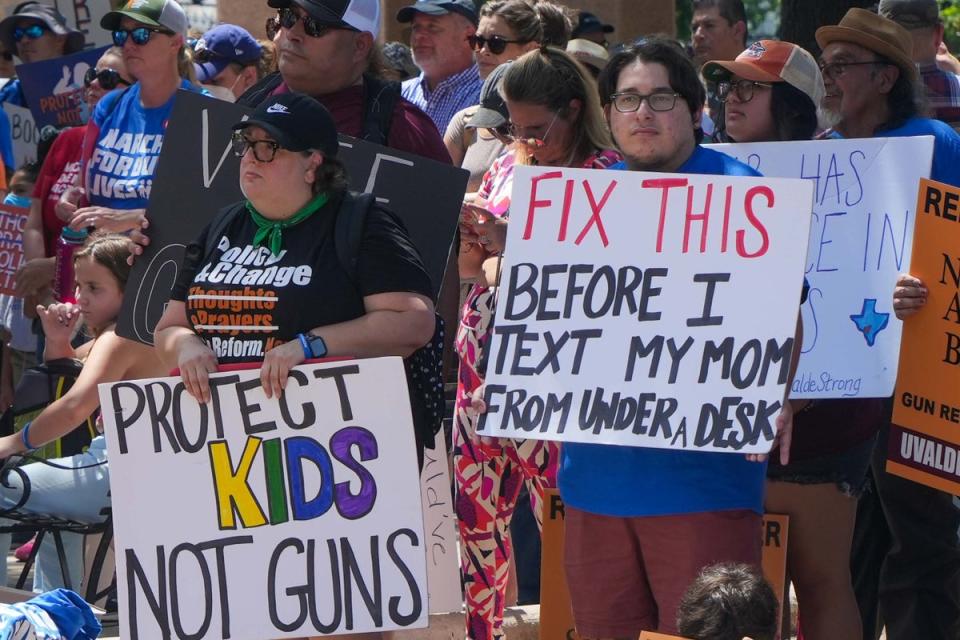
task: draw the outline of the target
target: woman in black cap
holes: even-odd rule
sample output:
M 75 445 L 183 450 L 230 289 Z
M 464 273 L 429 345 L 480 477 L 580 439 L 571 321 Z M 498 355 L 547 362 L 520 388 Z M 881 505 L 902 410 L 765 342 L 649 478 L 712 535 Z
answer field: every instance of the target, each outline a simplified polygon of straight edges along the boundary
M 241 157 L 240 184 L 246 200 L 225 209 L 186 250 L 178 280 L 155 334 L 155 343 L 164 362 L 179 369 L 187 391 L 203 403 L 210 399 L 208 376 L 219 364 L 262 361 L 261 380 L 267 397 L 278 396 L 284 388 L 289 370 L 306 359 L 330 356 L 407 356 L 430 340 L 435 325 L 431 282 L 399 219 L 378 204 L 371 205 L 366 216 L 355 274 L 348 273 L 338 256 L 334 241 L 336 217 L 357 211 L 357 196 L 348 192 L 345 170 L 337 159 L 338 140 L 334 123 L 326 109 L 314 99 L 299 93 L 286 93 L 263 102 L 249 119 L 234 125 L 234 151 Z

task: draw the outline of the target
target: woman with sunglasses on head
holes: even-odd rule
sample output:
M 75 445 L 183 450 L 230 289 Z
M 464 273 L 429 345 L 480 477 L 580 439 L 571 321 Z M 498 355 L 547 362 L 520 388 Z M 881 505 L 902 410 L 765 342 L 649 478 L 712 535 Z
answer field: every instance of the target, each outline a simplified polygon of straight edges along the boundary
M 788 464 L 781 464 L 780 455 L 771 455 L 768 465 L 765 510 L 790 516 L 786 579 L 794 584 L 802 617 L 803 632 L 806 639 L 861 638 L 860 617 L 850 578 L 850 555 L 858 497 L 865 487 L 868 468 L 881 419 L 882 401 L 878 399 L 794 400 L 794 426 Z M 705 78 L 718 83 L 718 95 L 723 102 L 727 136 L 734 142 L 756 142 L 812 139 L 818 127 L 818 109 L 825 93 L 821 73 L 814 58 L 802 48 L 786 42 L 762 40 L 751 45 L 733 61 L 706 62 L 701 72 Z M 783 637 L 789 633 L 788 623 L 784 624 Z
M 544 44 L 563 48 L 571 32 L 572 22 L 563 7 L 548 1 L 534 2 L 527 0 L 494 0 L 482 6 L 476 33 L 468 38 L 474 50 L 480 77 L 485 80 L 496 67 Z M 458 112 L 451 120 L 444 135 L 444 141 L 454 163 L 470 171 L 467 190 L 470 198 L 477 189 L 484 174 L 506 146 L 493 132 L 482 128 L 470 128 L 468 122 L 479 106 L 473 106 Z
M 167 123 L 171 113 L 176 92 L 181 89 L 206 93 L 189 79 L 195 77 L 193 65 L 185 45 L 187 18 L 177 0 L 138 0 L 126 4 L 123 9 L 108 12 L 101 21 L 101 26 L 112 31 L 113 44 L 121 50 L 127 73 L 137 81 L 132 85 L 109 95 L 98 104 L 87 126 L 78 188 L 67 190 L 57 211 L 76 229 L 94 227 L 114 232 L 126 232 L 146 225 L 144 216 Z
M 54 276 L 56 243 L 66 222 L 56 212 L 62 194 L 76 182 L 80 169 L 85 126 L 68 128 L 58 135 L 42 164 L 29 204 L 30 212 L 23 231 L 23 249 L 25 262 L 16 275 L 16 294 L 28 300 L 24 308 L 31 311 L 37 302 L 53 302 L 49 295 Z M 122 89 L 131 85 L 133 81 L 127 73 L 120 48 L 112 47 L 103 54 L 94 67 L 88 68 L 85 78 L 85 106 L 91 113 L 104 95 L 115 89 Z
M 503 638 L 502 623 L 511 549 L 508 529 L 522 484 L 527 483 L 534 515 L 539 525 L 544 488 L 555 487 L 559 448 L 555 442 L 482 437 L 475 432 L 479 414 L 483 411 L 484 353 L 490 339 L 501 256 L 504 252 L 514 167 L 522 164 L 552 167 L 605 168 L 621 160 L 612 145 L 599 100 L 598 87 L 589 72 L 562 50 L 547 46 L 527 53 L 508 65 L 499 86 L 510 117 L 509 137 L 512 143 L 487 173 L 473 204 L 465 204 L 461 227 L 460 270 L 461 278 L 477 278 L 462 309 L 456 343 L 460 364 L 454 420 L 454 466 L 457 511 L 461 542 L 461 565 L 466 591 L 467 636 L 472 640 L 490 640 Z
M 202 403 L 211 400 L 208 376 L 222 363 L 261 362 L 261 382 L 267 398 L 279 397 L 285 387 L 290 369 L 307 359 L 334 356 L 372 357 L 398 355 L 406 357 L 429 341 L 435 330 L 431 280 L 398 218 L 378 204 L 372 205 L 366 215 L 355 274 L 349 274 L 338 257 L 334 237 L 337 216 L 353 214 L 357 196 L 347 191 L 347 174 L 339 161 L 337 131 L 330 113 L 315 99 L 299 93 L 284 93 L 265 101 L 247 120 L 234 124 L 234 152 L 240 156 L 240 186 L 247 200 L 225 208 L 185 251 L 182 268 L 155 334 L 155 345 L 167 366 L 178 367 L 187 391 Z M 237 326 L 226 310 L 249 309 L 246 326 Z

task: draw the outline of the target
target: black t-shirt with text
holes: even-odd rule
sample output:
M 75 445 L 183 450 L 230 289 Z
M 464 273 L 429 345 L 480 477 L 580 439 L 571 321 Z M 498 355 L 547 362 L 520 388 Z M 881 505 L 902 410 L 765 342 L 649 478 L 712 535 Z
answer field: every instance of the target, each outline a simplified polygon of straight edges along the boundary
M 392 292 L 412 292 L 432 297 L 431 281 L 400 219 L 378 205 L 373 205 L 366 217 L 354 282 L 339 261 L 334 243 L 335 220 L 342 196 L 336 197 L 302 223 L 284 230 L 281 254 L 274 257 L 266 246 L 254 247 L 253 240 L 257 227 L 250 214 L 243 210 L 228 223 L 207 260 L 204 255 L 210 225 L 186 248 L 183 264 L 170 298 L 185 302 L 188 320 L 197 334 L 209 344 L 221 364 L 261 360 L 272 347 L 295 339 L 297 334 L 319 327 L 356 319 L 364 314 L 363 296 Z

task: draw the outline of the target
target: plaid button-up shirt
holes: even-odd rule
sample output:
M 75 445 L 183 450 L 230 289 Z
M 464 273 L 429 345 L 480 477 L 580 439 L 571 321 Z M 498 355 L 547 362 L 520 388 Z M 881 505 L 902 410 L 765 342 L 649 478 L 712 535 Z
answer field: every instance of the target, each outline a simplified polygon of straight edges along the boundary
M 944 71 L 938 68 L 935 63 L 917 65 L 922 79 L 932 117 L 945 122 L 956 129 L 960 128 L 960 75 Z
M 404 81 L 402 85 L 402 96 L 425 112 L 432 119 L 442 136 L 445 132 L 448 124 L 455 114 L 461 110 L 479 103 L 479 96 L 482 85 L 477 66 L 473 64 L 468 69 L 444 79 L 431 91 L 424 74 Z

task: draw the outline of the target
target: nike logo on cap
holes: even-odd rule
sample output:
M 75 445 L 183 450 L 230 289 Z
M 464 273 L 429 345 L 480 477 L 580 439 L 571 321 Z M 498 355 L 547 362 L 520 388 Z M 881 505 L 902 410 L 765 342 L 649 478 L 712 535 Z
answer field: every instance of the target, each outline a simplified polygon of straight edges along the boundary
M 289 113 L 287 107 L 279 103 L 275 103 L 267 108 L 266 112 L 271 114 L 278 113 L 286 114 Z

